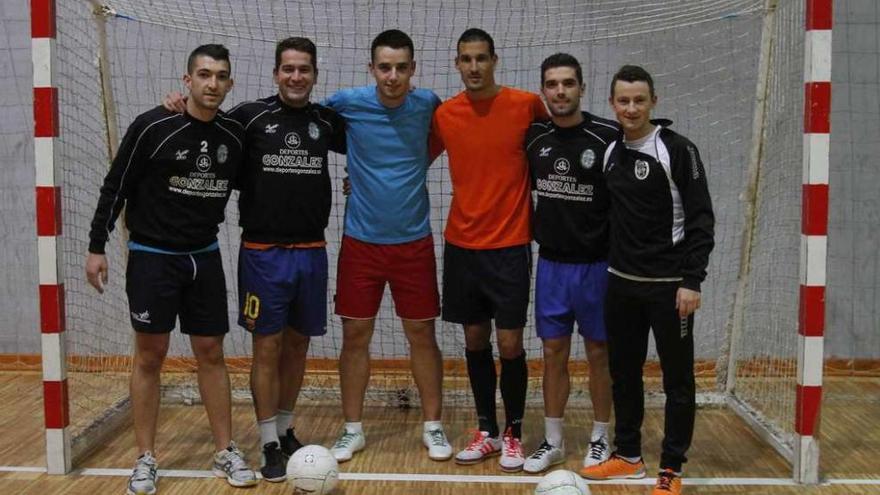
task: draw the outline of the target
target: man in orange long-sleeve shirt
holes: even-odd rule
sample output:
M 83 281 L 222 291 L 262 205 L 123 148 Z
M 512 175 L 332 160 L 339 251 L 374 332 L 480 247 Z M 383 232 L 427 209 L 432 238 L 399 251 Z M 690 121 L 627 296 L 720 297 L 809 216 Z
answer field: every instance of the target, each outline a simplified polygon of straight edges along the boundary
M 479 429 L 467 447 L 455 456 L 458 464 L 472 464 L 501 453 L 500 466 L 504 471 L 518 472 L 525 461 L 520 440 L 527 383 L 527 370 L 523 345 L 523 332 L 528 308 L 531 260 L 531 201 L 528 168 L 524 147 L 524 136 L 532 121 L 549 117 L 538 95 L 496 84 L 494 74 L 497 58 L 492 37 L 483 30 L 472 28 L 465 31 L 458 40 L 455 63 L 466 89 L 440 106 L 434 114 L 432 133 L 434 152 L 447 149 L 453 196 L 445 232 L 443 288 L 443 320 L 464 325 L 468 372 L 478 415 Z M 500 438 L 495 406 L 496 374 L 490 339 L 494 318 L 501 361 L 500 387 L 506 415 L 505 433 Z

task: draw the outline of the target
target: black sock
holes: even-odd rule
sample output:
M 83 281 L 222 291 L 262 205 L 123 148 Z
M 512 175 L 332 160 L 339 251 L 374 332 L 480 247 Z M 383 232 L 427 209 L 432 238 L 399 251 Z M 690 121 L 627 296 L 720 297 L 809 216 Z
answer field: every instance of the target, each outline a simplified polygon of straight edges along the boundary
M 512 437 L 522 438 L 522 422 L 524 414 L 527 388 L 528 373 L 524 350 L 519 357 L 511 359 L 501 358 L 501 372 L 500 387 L 506 415 L 506 428 L 510 428 Z
M 466 358 L 468 374 L 478 416 L 479 426 L 480 431 L 488 431 L 491 438 L 500 435 L 496 415 L 495 396 L 497 377 L 491 345 L 486 349 L 475 351 L 466 350 Z

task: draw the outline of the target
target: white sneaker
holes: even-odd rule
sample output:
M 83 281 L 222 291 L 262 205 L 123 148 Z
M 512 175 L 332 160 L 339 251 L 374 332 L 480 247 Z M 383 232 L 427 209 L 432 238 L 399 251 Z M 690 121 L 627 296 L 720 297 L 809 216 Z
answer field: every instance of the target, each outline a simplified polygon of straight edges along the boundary
M 553 446 L 544 440 L 537 450 L 526 459 L 522 467 L 525 472 L 530 473 L 540 473 L 555 465 L 560 464 L 565 462 L 564 445 L 560 447 Z
M 506 472 L 517 472 L 522 470 L 525 460 L 521 440 L 513 436 L 507 431 L 502 439 L 502 452 L 499 464 L 502 470 Z
M 157 472 L 158 468 L 156 459 L 151 452 L 147 451 L 138 458 L 135 466 L 129 480 L 127 488 L 127 495 L 154 495 L 157 491 L 158 476 Z
M 497 455 L 501 453 L 502 443 L 501 439 L 496 437 L 490 437 L 489 432 L 477 430 L 467 447 L 456 454 L 455 459 L 455 463 L 463 465 L 467 465 L 479 463 L 489 457 Z
M 343 430 L 343 432 L 330 449 L 335 459 L 339 462 L 345 462 L 351 460 L 354 454 L 365 447 L 365 436 L 363 432 L 354 433 Z
M 423 432 L 423 444 L 428 450 L 428 455 L 431 460 L 440 461 L 446 461 L 452 457 L 452 448 L 442 428 L 438 428 Z
M 247 464 L 242 453 L 236 446 L 234 442 L 231 442 L 227 448 L 216 453 L 213 458 L 213 474 L 218 477 L 225 478 L 230 485 L 234 487 L 244 487 L 256 485 L 258 481 L 255 473 Z
M 591 441 L 588 446 L 588 450 L 583 460 L 584 467 L 590 467 L 595 466 L 609 459 L 610 455 L 610 449 L 608 443 L 607 438 L 603 436 L 596 441 Z

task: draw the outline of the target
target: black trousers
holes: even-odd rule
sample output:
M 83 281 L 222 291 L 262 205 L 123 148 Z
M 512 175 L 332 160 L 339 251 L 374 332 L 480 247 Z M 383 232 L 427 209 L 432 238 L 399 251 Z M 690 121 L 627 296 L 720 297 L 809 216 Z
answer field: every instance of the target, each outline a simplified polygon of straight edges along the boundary
M 666 395 L 664 435 L 660 467 L 680 471 L 692 439 L 695 415 L 695 395 L 693 331 L 693 314 L 685 319 L 680 318 L 675 307 L 675 298 L 679 284 L 675 282 L 635 282 L 612 274 L 609 278 L 605 315 L 608 334 L 609 359 L 615 416 L 615 444 L 617 454 L 626 457 L 637 457 L 641 455 L 641 430 L 644 414 L 643 366 L 647 355 L 649 330 L 653 329 L 655 342 L 661 365 L 664 391 Z

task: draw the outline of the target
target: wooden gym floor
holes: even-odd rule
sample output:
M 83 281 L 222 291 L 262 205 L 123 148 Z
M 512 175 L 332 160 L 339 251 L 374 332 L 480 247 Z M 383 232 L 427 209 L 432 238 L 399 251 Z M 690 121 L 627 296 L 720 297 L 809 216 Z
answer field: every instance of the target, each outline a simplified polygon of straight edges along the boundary
M 815 487 L 791 486 L 790 469 L 783 459 L 759 439 L 730 410 L 710 408 L 698 410 L 695 435 L 685 474 L 699 485 L 686 485 L 685 493 L 695 495 L 718 494 L 880 494 L 880 378 L 848 377 L 827 379 L 822 425 L 821 462 L 823 475 L 831 483 Z M 473 494 L 532 494 L 534 479 L 501 474 L 494 459 L 480 465 L 466 467 L 429 461 L 420 442 L 421 421 L 419 409 L 366 408 L 364 421 L 368 448 L 340 468 L 346 477 L 337 490 L 338 495 Z M 125 493 L 125 482 L 135 454 L 130 419 L 112 438 L 82 461 L 73 475 L 51 477 L 38 470 L 45 464 L 40 374 L 33 372 L 2 372 L 0 380 L 0 493 L 43 495 L 68 494 L 96 495 Z M 162 406 L 157 447 L 161 470 L 185 471 L 186 477 L 162 477 L 159 494 L 290 494 L 287 484 L 260 483 L 256 488 L 245 490 L 230 488 L 223 480 L 202 478 L 209 468 L 212 444 L 202 406 Z M 338 407 L 303 401 L 297 412 L 298 437 L 306 443 L 331 444 L 341 425 Z M 258 437 L 250 405 L 236 404 L 233 412 L 235 436 L 254 466 L 259 462 Z M 571 425 L 589 425 L 590 410 L 570 410 L 566 418 L 567 469 L 578 469 L 586 432 Z M 649 468 L 656 466 L 662 431 L 662 409 L 652 408 L 646 414 L 643 444 Z M 467 441 L 466 430 L 475 424 L 472 410 L 447 408 L 443 415 L 450 439 L 457 448 Z M 541 409 L 531 407 L 526 414 L 526 451 L 536 447 L 543 427 Z M 594 495 L 650 493 L 649 484 L 591 484 Z M 371 473 L 381 479 L 365 480 Z M 843 484 L 854 479 L 858 484 Z

